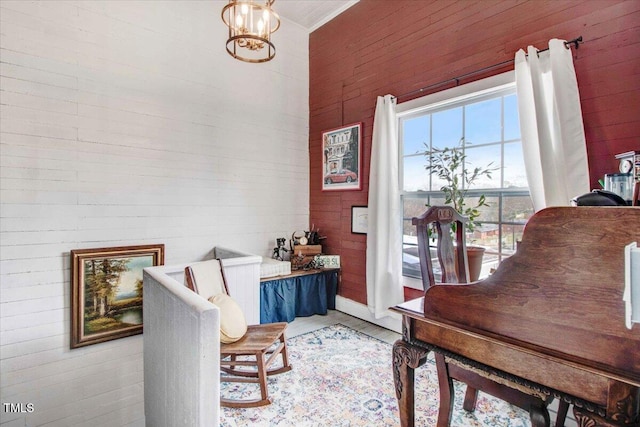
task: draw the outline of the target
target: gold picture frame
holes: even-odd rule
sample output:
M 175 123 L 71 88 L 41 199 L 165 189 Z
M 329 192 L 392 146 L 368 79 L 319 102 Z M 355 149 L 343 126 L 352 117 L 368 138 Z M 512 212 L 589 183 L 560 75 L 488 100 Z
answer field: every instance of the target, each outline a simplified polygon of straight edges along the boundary
M 104 248 L 72 250 L 70 253 L 71 259 L 71 349 L 143 333 L 142 304 L 142 268 L 164 265 L 164 244 L 150 245 L 128 246 Z

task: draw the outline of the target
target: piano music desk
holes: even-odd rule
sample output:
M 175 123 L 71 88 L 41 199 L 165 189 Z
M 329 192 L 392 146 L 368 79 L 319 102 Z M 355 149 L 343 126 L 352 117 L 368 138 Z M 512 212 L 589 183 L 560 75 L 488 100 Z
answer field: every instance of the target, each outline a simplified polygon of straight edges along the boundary
M 414 370 L 423 364 L 430 350 L 494 379 L 573 404 L 576 419 L 580 427 L 640 426 L 640 324 L 630 330 L 625 327 L 624 288 L 624 246 L 632 242 L 640 242 L 640 209 L 631 207 L 564 207 L 541 210 L 529 220 L 516 254 L 501 263 L 496 272 L 486 279 L 472 284 L 432 286 L 423 297 L 391 308 L 403 315 L 403 338 L 393 345 L 393 370 L 402 426 L 414 426 Z M 532 409 L 532 426 L 549 425 L 548 412 L 544 418 L 545 407 Z M 450 380 L 446 366 L 439 366 L 439 382 Z M 439 418 L 438 427 L 446 427 Z

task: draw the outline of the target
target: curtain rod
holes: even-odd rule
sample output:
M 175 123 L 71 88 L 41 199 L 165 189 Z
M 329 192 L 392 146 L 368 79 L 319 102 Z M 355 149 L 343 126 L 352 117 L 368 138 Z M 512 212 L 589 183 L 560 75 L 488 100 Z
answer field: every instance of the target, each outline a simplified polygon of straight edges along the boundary
M 460 80 L 465 78 L 507 65 L 514 62 L 514 58 L 509 60 L 505 61 L 467 73 L 457 77 L 452 78 L 409 92 L 392 98 L 396 99 L 420 93 L 430 89 L 433 89 L 438 87 L 455 81 L 457 87 Z M 579 48 L 579 44 L 584 42 L 582 36 L 577 37 L 577 38 L 564 42 L 565 47 L 570 50 L 573 45 L 577 49 Z M 548 51 L 549 48 L 537 50 L 537 53 Z

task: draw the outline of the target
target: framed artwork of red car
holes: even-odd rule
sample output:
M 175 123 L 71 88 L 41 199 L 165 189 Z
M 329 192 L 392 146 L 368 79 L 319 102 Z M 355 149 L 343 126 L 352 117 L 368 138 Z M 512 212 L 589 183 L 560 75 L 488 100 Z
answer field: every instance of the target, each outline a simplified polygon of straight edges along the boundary
M 322 170 L 322 191 L 348 190 L 361 190 L 362 186 L 361 181 L 361 145 L 362 123 L 356 123 L 322 132 L 323 167 Z

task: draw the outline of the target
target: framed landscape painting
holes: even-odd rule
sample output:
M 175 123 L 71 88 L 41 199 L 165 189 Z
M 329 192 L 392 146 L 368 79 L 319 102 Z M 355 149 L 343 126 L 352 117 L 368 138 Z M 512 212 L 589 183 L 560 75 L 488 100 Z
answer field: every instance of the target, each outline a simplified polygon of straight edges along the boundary
M 164 264 L 164 244 L 150 245 L 75 250 L 71 250 L 71 349 L 138 334 L 143 333 L 143 268 Z
M 322 132 L 323 165 L 322 170 L 322 191 L 347 190 L 359 190 L 362 188 L 361 177 L 361 145 L 362 123 L 355 123 L 339 128 Z

